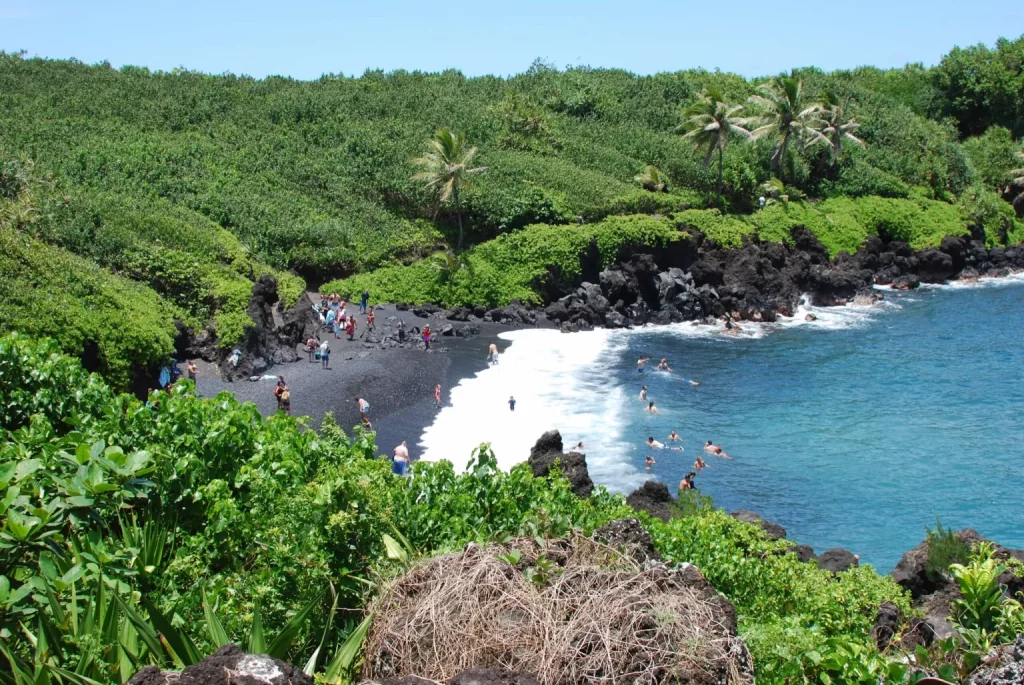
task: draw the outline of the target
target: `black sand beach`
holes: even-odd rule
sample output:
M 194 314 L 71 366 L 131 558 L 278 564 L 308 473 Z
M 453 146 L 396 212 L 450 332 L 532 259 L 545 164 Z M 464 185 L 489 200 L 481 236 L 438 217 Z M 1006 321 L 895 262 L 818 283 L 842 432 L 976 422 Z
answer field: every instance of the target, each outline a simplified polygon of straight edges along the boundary
M 265 372 L 265 377 L 283 375 L 291 391 L 292 415 L 311 417 L 311 426 L 318 428 L 326 412 L 333 412 L 336 421 L 347 431 L 360 422 L 355 398 L 357 394 L 370 403 L 370 413 L 379 452 L 389 455 L 402 440 L 408 441 L 411 457 L 418 459 L 418 440 L 438 410 L 434 406 L 433 392 L 436 384 L 442 385 L 442 407 L 447 403 L 450 389 L 461 380 L 487 368 L 487 348 L 493 341 L 501 352 L 511 343 L 498 338 L 499 333 L 514 329 L 508 325 L 475 321 L 481 332 L 470 338 L 439 335 L 440 328 L 448 322 L 460 327 L 466 325 L 434 317 L 424 319 L 395 309 L 392 304 L 376 308 L 379 330 L 396 324 L 399 318 L 405 322 L 410 339 L 418 340 L 412 328 L 429 323 L 434 333 L 431 351 L 415 348 L 383 348 L 378 344 L 336 339 L 324 329 L 320 337 L 328 336 L 332 352 L 330 370 L 323 369 L 320 362 L 310 363 L 304 349 L 298 362 L 275 365 Z M 273 380 L 225 382 L 212 364 L 196 360 L 199 371 L 197 386 L 201 396 L 212 397 L 223 391 L 231 392 L 239 401 L 253 401 L 264 415 L 276 412 Z M 462 464 L 470 455 L 452 455 L 453 463 Z

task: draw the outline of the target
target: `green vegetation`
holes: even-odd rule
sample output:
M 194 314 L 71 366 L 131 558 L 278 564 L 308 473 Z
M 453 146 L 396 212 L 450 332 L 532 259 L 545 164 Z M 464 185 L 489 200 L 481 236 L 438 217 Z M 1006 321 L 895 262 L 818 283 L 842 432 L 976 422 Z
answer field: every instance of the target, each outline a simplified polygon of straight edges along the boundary
M 748 235 L 787 241 L 793 225 L 808 226 L 832 252 L 854 249 L 870 234 L 907 236 L 918 248 L 980 228 L 990 245 L 1019 242 L 1024 230 L 1006 203 L 1021 146 L 1024 42 L 1023 38 L 951 51 L 937 67 L 824 72 L 810 67 L 766 80 L 695 70 L 644 76 L 582 67 L 560 71 L 538 61 L 518 77 L 468 79 L 458 73 L 368 72 L 358 78 L 327 75 L 314 82 L 124 68 L 0 55 L 0 222 L 6 239 L 71 265 L 58 276 L 18 274 L 9 261 L 0 272 L 4 293 L 19 293 L 38 283 L 71 296 L 65 281 L 91 281 L 95 296 L 86 311 L 65 321 L 65 336 L 36 323 L 37 298 L 23 293 L 5 302 L 2 328 L 54 334 L 65 345 L 122 387 L 133 370 L 149 366 L 165 355 L 174 319 L 194 328 L 213 327 L 225 348 L 237 343 L 251 323 L 245 311 L 251 282 L 265 272 L 277 275 L 285 301 L 296 298 L 310 278 L 318 283 L 353 275 L 373 283 L 380 298 L 499 304 L 542 296 L 542 263 L 574 271 L 579 256 L 566 256 L 569 245 L 587 247 L 575 220 L 635 222 L 627 214 L 670 215 L 690 209 L 721 212 L 675 217 L 731 247 Z M 138 325 L 136 351 L 112 347 L 111 322 L 126 301 Z M 766 184 L 780 185 L 790 205 L 754 213 Z M 534 252 L 508 276 L 509 249 L 521 245 Z M 479 283 L 487 272 L 502 276 L 493 288 Z M 527 227 L 530 238 L 499 242 Z M 95 264 L 90 278 L 67 277 Z M 398 267 L 415 263 L 409 276 Z
M 535 479 L 525 464 L 502 474 L 486 446 L 473 457 L 466 472 L 457 475 L 449 462 L 415 464 L 413 478 L 393 477 L 386 459 L 376 459 L 372 435 L 356 431 L 350 439 L 328 420 L 319 435 L 288 416 L 261 417 L 253 405 L 240 405 L 225 394 L 215 399 L 195 398 L 187 382 L 151 396 L 149 405 L 115 392 L 49 344 L 11 336 L 0 340 L 0 571 L 0 657 L 11 669 L 0 669 L 0 682 L 118 683 L 140 663 L 187 664 L 227 639 L 265 647 L 318 673 L 332 665 L 360 616 L 353 614 L 374 592 L 374 580 L 397 572 L 410 552 L 427 555 L 510 536 L 559 537 L 633 514 L 620 497 L 600 490 L 588 500 L 577 498 L 564 478 Z M 907 599 L 897 586 L 865 566 L 833 577 L 783 551 L 786 544 L 768 540 L 757 527 L 739 522 L 704 504 L 687 507 L 692 515 L 666 524 L 643 517 L 659 549 L 669 560 L 695 562 L 714 585 L 736 604 L 760 674 L 769 679 L 802 668 L 792 655 L 827 649 L 831 639 L 874 653 L 869 630 L 879 600 L 892 600 L 906 608 Z

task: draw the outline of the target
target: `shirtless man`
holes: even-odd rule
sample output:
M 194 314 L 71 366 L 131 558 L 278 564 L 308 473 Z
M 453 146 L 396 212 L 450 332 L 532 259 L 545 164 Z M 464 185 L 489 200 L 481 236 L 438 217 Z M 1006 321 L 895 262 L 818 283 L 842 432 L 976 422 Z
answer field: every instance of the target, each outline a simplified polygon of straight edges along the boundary
M 647 397 L 648 389 L 646 385 L 644 385 L 641 390 L 639 396 L 639 400 L 642 401 L 647 401 Z
M 682 440 L 681 436 L 679 436 L 675 430 L 672 430 L 669 435 L 667 439 L 670 441 L 675 442 L 680 441 Z
M 498 351 L 497 347 L 495 343 L 490 343 L 488 351 L 488 361 L 493 365 L 498 363 Z
M 651 400 L 645 410 L 646 411 L 650 413 L 655 414 L 659 413 L 658 409 L 657 408 L 654 404 Z
M 647 455 L 645 459 L 645 469 L 649 470 L 656 464 L 656 460 L 651 455 Z
M 693 480 L 695 473 L 691 472 L 684 477 L 680 483 L 679 488 L 680 491 L 694 489 Z
M 723 458 L 727 459 L 731 459 L 731 457 L 723 451 L 720 445 L 713 445 L 709 439 L 704 446 L 704 451 L 710 454 Z
M 642 358 L 638 359 L 637 366 L 638 373 L 644 373 L 644 366 L 647 361 L 649 361 L 649 358 L 640 357 Z
M 410 462 L 410 458 L 407 446 L 407 441 L 403 441 L 402 443 L 394 448 L 393 472 L 399 475 L 404 475 Z
M 677 451 L 683 451 L 683 448 L 678 446 L 668 447 L 664 444 L 656 440 L 652 436 L 647 439 L 646 445 L 650 448 L 655 449 L 669 449 Z

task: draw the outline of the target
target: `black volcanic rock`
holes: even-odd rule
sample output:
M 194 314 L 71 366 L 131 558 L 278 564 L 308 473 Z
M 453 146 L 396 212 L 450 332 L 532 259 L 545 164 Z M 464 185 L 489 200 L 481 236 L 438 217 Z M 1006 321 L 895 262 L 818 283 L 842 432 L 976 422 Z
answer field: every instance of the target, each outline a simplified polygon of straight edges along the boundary
M 573 491 L 579 496 L 583 498 L 589 497 L 593 490 L 594 485 L 588 471 L 585 455 L 573 452 L 563 453 L 563 447 L 561 435 L 557 429 L 544 433 L 531 450 L 528 462 L 535 477 L 547 477 L 550 473 L 551 469 L 557 462 L 565 478 L 571 483 Z

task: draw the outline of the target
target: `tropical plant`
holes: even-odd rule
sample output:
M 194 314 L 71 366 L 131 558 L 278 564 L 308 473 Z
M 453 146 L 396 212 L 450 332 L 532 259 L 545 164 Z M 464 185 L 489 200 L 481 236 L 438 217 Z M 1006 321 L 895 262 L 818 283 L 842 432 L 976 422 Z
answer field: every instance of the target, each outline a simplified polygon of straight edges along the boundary
M 823 97 L 819 118 L 816 123 L 820 125 L 818 131 L 821 135 L 811 135 L 808 141 L 808 145 L 821 144 L 828 144 L 830 147 L 833 167 L 839 164 L 842 153 L 842 146 L 844 139 L 862 147 L 866 146 L 861 139 L 852 134 L 861 126 L 848 112 L 849 99 L 842 99 L 833 91 L 827 91 Z
M 463 241 L 463 228 L 460 197 L 460 191 L 469 185 L 471 176 L 486 172 L 488 167 L 472 167 L 471 164 L 477 152 L 477 148 L 467 146 L 465 134 L 461 132 L 455 133 L 447 128 L 441 128 L 429 142 L 429 151 L 422 156 L 412 160 L 413 165 L 422 169 L 411 178 L 423 183 L 436 194 L 437 201 L 442 204 L 451 200 L 454 205 L 458 228 L 458 248 L 461 249 Z
M 1012 185 L 1024 188 L 1024 165 L 1020 168 L 1012 169 L 1007 174 Z M 1015 156 L 1024 164 L 1024 150 L 1015 152 Z
M 744 127 L 749 123 L 748 119 L 739 116 L 745 107 L 739 104 L 731 105 L 727 104 L 722 91 L 716 88 L 707 88 L 698 99 L 683 111 L 684 121 L 680 128 L 685 132 L 684 138 L 692 140 L 696 146 L 707 148 L 703 161 L 704 169 L 708 166 L 714 153 L 718 151 L 718 200 L 720 205 L 723 182 L 723 163 L 724 151 L 731 136 L 749 140 L 754 136 Z
M 758 94 L 753 95 L 748 99 L 750 103 L 760 108 L 761 114 L 750 119 L 758 126 L 751 132 L 755 139 L 773 135 L 777 141 L 771 159 L 771 167 L 781 178 L 784 174 L 789 144 L 794 139 L 807 141 L 816 138 L 825 138 L 818 129 L 822 128 L 820 117 L 822 107 L 819 103 L 806 101 L 803 91 L 803 81 L 795 76 L 779 76 L 758 87 Z
M 925 564 L 925 572 L 931 579 L 949 579 L 949 570 L 952 564 L 967 562 L 971 555 L 972 550 L 970 545 L 959 538 L 951 527 L 943 527 L 941 521 L 937 517 L 935 529 L 926 528 L 927 558 Z
M 646 190 L 653 192 L 668 192 L 669 188 L 669 180 L 666 174 L 653 165 L 647 165 L 641 173 L 634 177 L 634 180 L 642 186 Z

